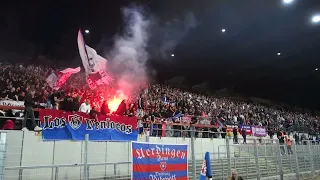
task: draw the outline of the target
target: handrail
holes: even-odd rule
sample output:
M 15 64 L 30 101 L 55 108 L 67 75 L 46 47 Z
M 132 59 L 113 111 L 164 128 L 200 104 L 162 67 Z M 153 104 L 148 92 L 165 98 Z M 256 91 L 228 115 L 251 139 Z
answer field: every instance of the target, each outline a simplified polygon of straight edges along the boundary
M 34 169 L 47 168 L 66 167 L 83 166 L 84 166 L 84 163 L 81 163 L 77 164 L 64 164 L 50 165 L 46 165 L 30 166 L 19 166 L 5 167 L 6 170 L 11 170 L 28 169 Z M 129 164 L 132 162 L 118 162 L 116 163 L 112 162 L 107 162 L 103 163 L 86 163 L 90 166 L 94 166 L 107 165 L 118 165 L 125 164 Z
M 6 109 L 4 110 L 8 109 L 23 110 L 25 109 L 25 107 L 19 106 L 8 106 L 0 105 L 0 109 Z M 40 108 L 35 108 L 32 110 L 36 111 L 39 111 Z
M 194 125 L 183 123 L 168 123 L 168 125 L 186 126 L 190 126 L 204 128 L 217 128 L 217 126 L 206 125 L 194 124 Z M 0 109 L 11 109 L 20 110 L 24 110 L 24 107 L 18 106 L 6 106 L 0 105 Z M 18 119 L 22 120 L 24 118 L 18 117 L 10 117 L 0 116 L 0 118 L 5 118 Z M 39 111 L 41 109 L 39 108 L 34 108 L 33 110 L 35 111 Z M 159 124 L 159 125 L 163 123 L 157 122 L 153 123 L 155 124 Z M 36 120 L 39 120 L 39 118 L 36 118 Z
M 195 124 L 179 123 L 174 123 L 168 122 L 167 125 L 170 125 L 185 126 L 199 128 L 219 128 L 219 126 L 209 125 Z M 11 109 L 20 110 L 24 110 L 24 107 L 20 106 L 8 106 L 0 105 L 0 109 Z M 10 117 L 0 116 L 0 118 L 6 118 L 17 119 L 21 120 L 24 118 L 18 117 Z M 159 122 L 155 122 L 152 124 L 156 124 L 160 125 L 163 123 L 158 121 Z M 39 109 L 41 108 L 35 108 L 32 110 L 37 111 L 41 110 Z M 36 118 L 36 120 L 39 120 L 39 118 Z M 208 117 L 211 118 L 213 117 Z M 226 127 L 228 126 L 223 126 Z

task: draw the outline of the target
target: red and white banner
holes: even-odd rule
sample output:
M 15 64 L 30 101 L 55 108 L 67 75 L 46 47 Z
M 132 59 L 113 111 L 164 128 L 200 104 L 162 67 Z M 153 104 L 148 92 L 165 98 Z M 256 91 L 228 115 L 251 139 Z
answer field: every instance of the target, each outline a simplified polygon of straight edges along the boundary
M 56 90 L 58 90 L 67 80 L 71 75 L 77 73 L 81 71 L 80 67 L 76 67 L 78 68 L 68 68 L 64 70 L 50 74 L 47 78 L 46 81 L 50 87 Z
M 89 74 L 88 78 L 87 76 L 87 81 L 88 85 L 91 89 L 95 89 L 97 86 L 102 85 L 108 85 L 112 80 L 113 82 L 113 78 L 110 77 L 104 70 L 100 70 L 100 71 L 95 73 Z

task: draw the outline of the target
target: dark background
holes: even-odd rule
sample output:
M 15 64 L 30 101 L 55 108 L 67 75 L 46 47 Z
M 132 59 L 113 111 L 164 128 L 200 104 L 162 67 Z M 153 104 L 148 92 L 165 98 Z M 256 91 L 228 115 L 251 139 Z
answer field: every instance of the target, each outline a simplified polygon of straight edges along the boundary
M 192 12 L 197 20 L 197 26 L 188 32 L 187 36 L 180 40 L 176 47 L 170 52 L 176 55 L 170 59 L 163 59 L 162 57 L 152 56 L 149 64 L 157 73 L 157 79 L 161 81 L 177 76 L 185 76 L 187 85 L 208 82 L 213 90 L 225 88 L 244 95 L 255 96 L 304 107 L 319 109 L 320 75 L 316 68 L 320 68 L 319 53 L 320 41 L 320 26 L 310 23 L 311 16 L 320 11 L 320 0 L 297 0 L 289 6 L 284 6 L 281 0 L 158 0 L 142 0 L 134 2 L 145 7 L 147 12 L 161 18 L 161 22 L 169 21 L 187 12 Z M 39 63 L 39 57 L 44 57 L 51 60 L 55 65 L 68 66 L 81 63 L 78 53 L 76 38 L 78 28 L 90 29 L 90 34 L 85 37 L 88 44 L 102 53 L 111 46 L 113 37 L 119 30 L 122 24 L 120 8 L 128 5 L 133 2 L 128 0 L 56 1 L 35 1 L 10 1 L 2 2 L 0 9 L 0 59 L 7 61 L 23 61 L 27 63 Z M 225 33 L 220 32 L 222 28 L 227 29 Z M 280 56 L 276 56 L 278 52 L 282 52 Z

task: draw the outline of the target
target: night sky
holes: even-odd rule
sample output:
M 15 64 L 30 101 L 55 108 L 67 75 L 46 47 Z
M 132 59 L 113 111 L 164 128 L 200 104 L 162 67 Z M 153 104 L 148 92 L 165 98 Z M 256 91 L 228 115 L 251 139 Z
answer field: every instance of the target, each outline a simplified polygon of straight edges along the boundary
M 158 79 L 162 81 L 177 76 L 185 76 L 187 84 L 195 84 L 207 81 L 213 90 L 227 88 L 241 94 L 259 97 L 316 109 L 320 108 L 320 69 L 319 51 L 320 45 L 320 25 L 311 23 L 312 16 L 320 12 L 320 0 L 296 0 L 291 4 L 284 5 L 281 0 L 141 0 L 134 3 L 144 7 L 146 16 L 152 16 L 157 17 L 159 26 L 170 26 L 175 39 L 174 33 L 181 35 L 182 30 L 185 35 L 179 36 L 177 44 L 167 52 L 169 57 L 157 56 L 154 48 L 150 48 L 150 61 L 149 66 L 157 72 Z M 97 50 L 99 54 L 104 54 L 112 44 L 114 35 L 122 29 L 123 23 L 121 15 L 121 8 L 129 5 L 134 1 L 124 0 L 87 0 L 41 1 L 35 0 L 33 1 L 10 1 L 2 2 L 0 9 L 0 58 L 5 59 L 14 55 L 25 58 L 28 63 L 34 63 L 39 55 L 47 57 L 64 66 L 72 66 L 81 64 L 76 42 L 77 30 L 81 28 L 91 30 L 85 37 L 86 43 Z M 178 19 L 183 21 L 185 15 L 192 13 L 195 19 L 195 26 L 187 30 L 178 24 L 171 26 Z M 156 47 L 162 34 L 157 30 L 151 30 L 152 37 L 149 42 L 150 47 Z M 174 57 L 169 56 L 173 53 Z

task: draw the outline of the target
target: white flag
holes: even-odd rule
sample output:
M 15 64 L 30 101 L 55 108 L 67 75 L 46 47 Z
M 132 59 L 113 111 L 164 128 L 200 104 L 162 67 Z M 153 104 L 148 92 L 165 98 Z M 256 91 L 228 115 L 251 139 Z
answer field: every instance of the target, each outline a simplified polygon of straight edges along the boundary
M 83 38 L 81 31 L 82 30 L 79 30 L 78 35 L 78 40 L 77 38 L 80 56 L 86 73 L 87 78 L 87 82 L 90 88 L 93 89 L 100 85 L 107 84 L 108 84 L 113 80 L 107 73 L 107 60 L 99 55 L 97 53 L 94 49 L 86 45 Z
M 97 53 L 94 49 L 86 45 L 83 38 L 81 31 L 79 29 L 78 36 L 78 46 L 81 59 L 87 75 L 93 73 L 99 72 L 101 70 L 106 71 L 107 67 L 107 60 L 99 55 Z

